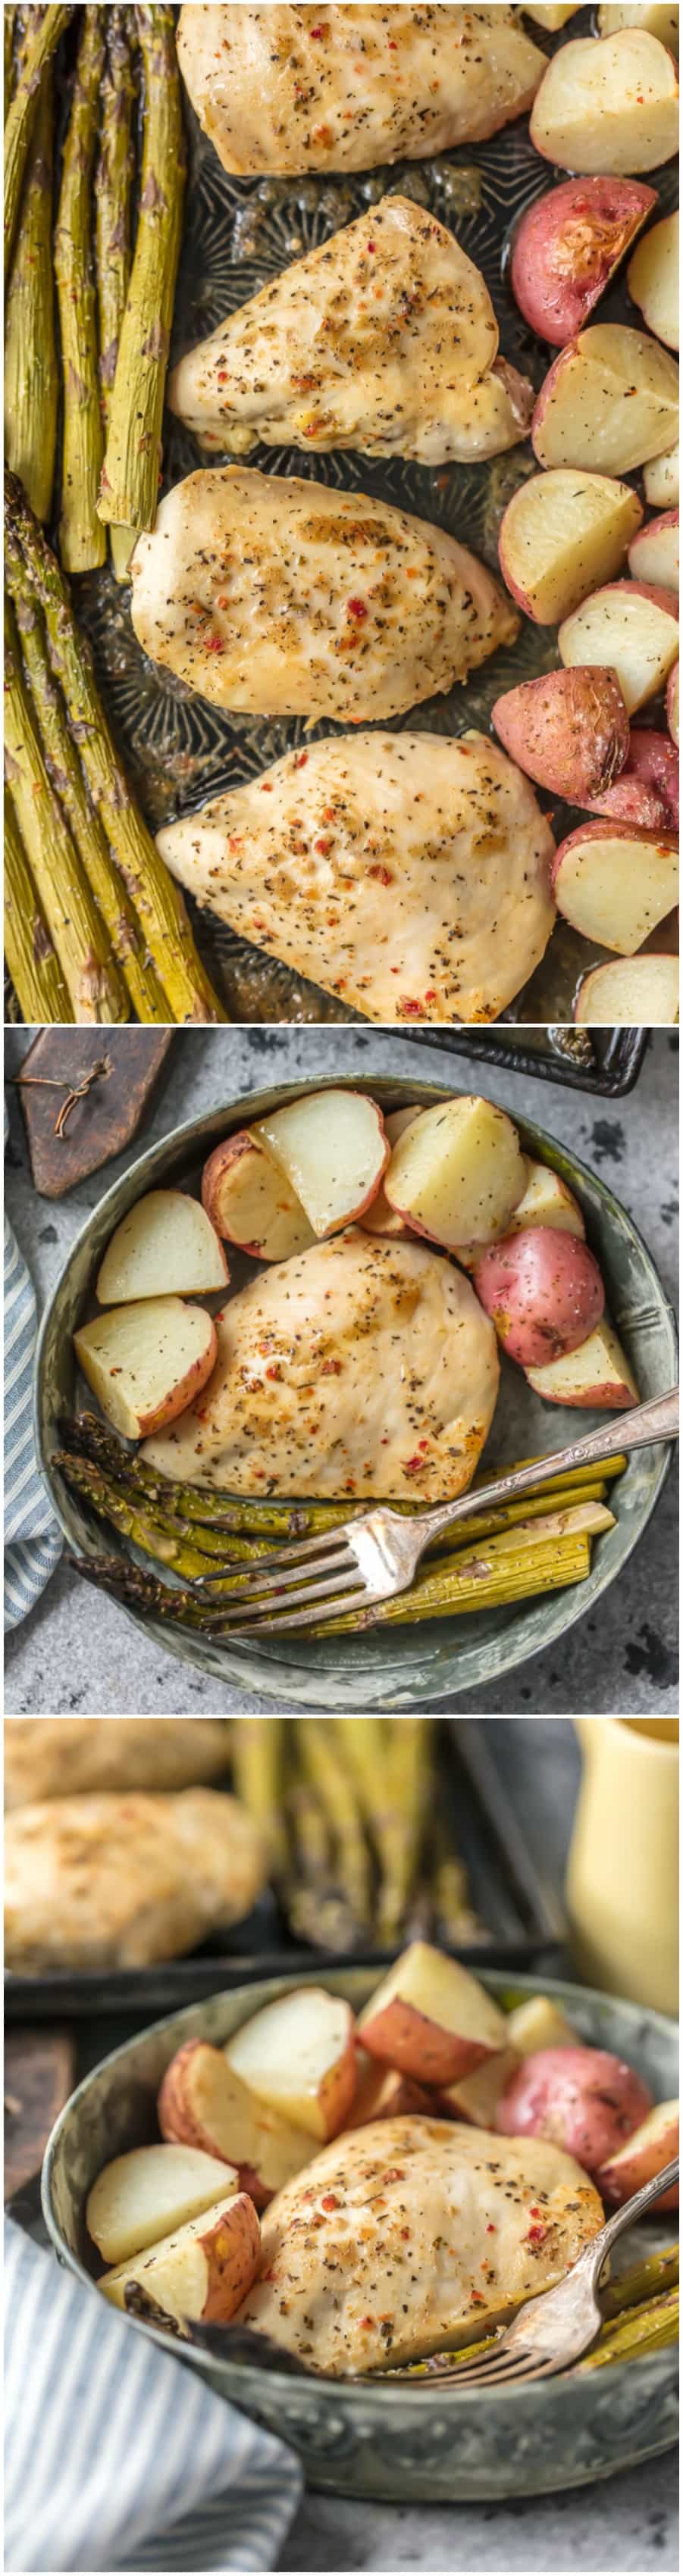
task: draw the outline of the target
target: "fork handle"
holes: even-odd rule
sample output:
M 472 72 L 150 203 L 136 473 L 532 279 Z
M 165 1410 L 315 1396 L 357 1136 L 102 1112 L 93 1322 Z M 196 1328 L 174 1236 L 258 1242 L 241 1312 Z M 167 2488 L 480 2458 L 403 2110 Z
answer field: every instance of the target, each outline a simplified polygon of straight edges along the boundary
M 632 2226 L 679 2177 L 679 2157 L 675 2156 L 662 2170 L 621 2206 L 590 2241 L 579 2261 L 581 2269 L 585 2269 L 592 2284 L 597 2284 L 604 2262 L 612 2247 L 626 2228 Z
M 604 1427 L 583 1436 L 539 1461 L 530 1461 L 525 1466 L 504 1471 L 487 1485 L 472 1488 L 456 1501 L 420 1515 L 420 1532 L 425 1542 L 456 1522 L 493 1504 L 503 1503 L 554 1478 L 561 1472 L 599 1462 L 613 1455 L 676 1437 L 679 1429 L 679 1389 L 676 1387 L 624 1413 L 619 1413 Z

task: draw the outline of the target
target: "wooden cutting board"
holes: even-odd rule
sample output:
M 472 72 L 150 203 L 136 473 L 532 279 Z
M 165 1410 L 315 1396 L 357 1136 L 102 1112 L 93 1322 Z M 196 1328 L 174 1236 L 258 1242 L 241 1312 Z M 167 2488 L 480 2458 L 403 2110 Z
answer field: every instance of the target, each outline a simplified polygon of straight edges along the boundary
M 4 2196 L 7 2203 L 40 2168 L 50 2132 L 74 2087 L 75 2041 L 72 2033 L 62 2030 L 19 2027 L 7 2032 L 5 2042 L 5 2157 Z
M 36 1190 L 47 1198 L 59 1198 L 131 1143 L 148 1113 L 171 1043 L 173 1031 L 130 1027 L 114 1029 L 54 1028 L 43 1030 L 27 1053 L 16 1080 L 27 1136 L 32 1176 Z M 55 1132 L 61 1115 L 62 1132 Z

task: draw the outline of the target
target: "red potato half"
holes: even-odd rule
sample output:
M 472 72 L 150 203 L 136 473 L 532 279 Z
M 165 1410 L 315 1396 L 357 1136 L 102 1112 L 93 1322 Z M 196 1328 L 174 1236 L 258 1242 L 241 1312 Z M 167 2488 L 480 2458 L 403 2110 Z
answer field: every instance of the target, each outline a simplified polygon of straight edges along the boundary
M 598 10 L 598 24 L 600 36 L 612 34 L 623 27 L 638 27 L 653 35 L 677 58 L 679 49 L 679 6 L 659 5 L 659 0 L 620 0 L 620 4 L 611 5 L 611 0 L 605 0 Z
M 629 546 L 628 553 L 629 569 L 634 579 L 667 589 L 677 594 L 679 579 L 679 510 L 674 508 L 650 520 L 637 531 Z
M 438 2097 L 439 2112 L 455 2120 L 463 2120 L 469 2124 L 490 2131 L 495 2129 L 497 2104 L 519 2064 L 519 2052 L 513 2047 L 508 2047 L 487 2060 L 471 2074 L 450 2085 L 440 2089 Z
M 508 2027 L 510 2039 L 518 2055 L 527 2058 L 541 2050 L 576 2045 L 577 2034 L 551 1999 L 541 1994 L 530 1998 L 508 2015 Z
M 678 83 L 676 62 L 657 38 L 638 27 L 624 27 L 611 36 L 571 40 L 553 56 L 541 81 L 531 112 L 530 137 L 538 153 L 558 166 L 583 174 L 631 175 L 656 168 L 675 154 L 678 147 Z
M 459 1241 L 490 1242 L 504 1228 L 525 1187 L 525 1165 L 515 1127 L 507 1115 L 477 1096 L 463 1096 L 421 1113 L 393 1150 L 385 1184 L 387 1199 L 413 1230 L 447 1249 L 457 1250 Z
M 643 471 L 643 480 L 646 503 L 649 507 L 663 511 L 679 505 L 679 447 L 677 442 L 671 449 L 646 462 Z
M 236 2032 L 224 2051 L 228 2065 L 262 2102 L 321 2141 L 331 2138 L 342 2128 L 352 2108 L 356 2084 L 355 2024 L 350 2005 L 321 1988 L 305 1987 L 272 2002 Z
M 585 1239 L 585 1228 L 579 1204 L 562 1178 L 549 1168 L 526 1159 L 526 1181 L 524 1193 L 505 1229 L 506 1235 L 514 1235 L 528 1227 L 541 1226 L 551 1227 L 581 1239 Z M 472 1243 L 457 1247 L 456 1257 L 460 1266 L 471 1272 L 475 1270 L 486 1248 L 482 1243 Z
M 622 770 L 629 750 L 628 718 L 615 672 L 599 667 L 552 671 L 507 692 L 492 708 L 492 722 L 507 752 L 524 772 L 554 795 L 581 805 L 590 804 L 610 789 Z
M 379 1106 L 361 1092 L 331 1088 L 302 1096 L 258 1123 L 251 1133 L 284 1175 L 304 1209 L 316 1238 L 323 1239 L 360 1218 L 375 1196 L 389 1160 L 390 1149 Z
M 625 580 L 599 589 L 560 625 L 558 643 L 563 666 L 602 666 L 614 669 L 629 716 L 662 689 L 679 651 L 678 601 L 675 593 L 636 581 Z
M 183 2227 L 102 2277 L 98 2286 L 113 2305 L 126 2311 L 128 2288 L 138 2288 L 159 2306 L 161 2325 L 166 2315 L 180 2324 L 193 2321 L 226 2323 L 235 2315 L 257 2276 L 261 2259 L 260 2228 L 252 2199 L 244 2192 L 227 2201 L 218 2202 Z
M 621 2206 L 679 2154 L 679 2101 L 673 2100 L 655 2106 L 624 2145 L 606 2158 L 596 2177 L 602 2198 Z M 662 2214 L 679 2207 L 679 2186 L 677 2181 L 663 2193 L 653 2206 L 652 2215 Z
M 229 1281 L 228 1265 L 211 1218 L 199 1203 L 181 1190 L 162 1189 L 145 1194 L 120 1222 L 108 1244 L 97 1279 L 96 1294 L 100 1304 L 111 1305 L 171 1294 L 182 1296 L 222 1290 Z
M 632 824 L 638 830 L 668 834 L 678 832 L 679 808 L 679 767 L 675 749 L 669 736 L 650 729 L 639 727 L 630 731 L 627 759 L 621 772 L 597 797 L 584 799 L 592 811 L 604 815 L 617 823 Z
M 670 735 L 677 750 L 679 749 L 679 664 L 678 659 L 669 676 L 666 697 L 666 712 Z
M 572 467 L 621 477 L 670 448 L 678 428 L 678 369 L 674 357 L 642 332 L 620 324 L 601 323 L 584 330 L 555 359 L 537 397 L 531 428 L 532 447 L 543 468 Z
M 595 176 L 569 180 L 537 199 L 523 215 L 515 233 L 511 264 L 511 284 L 518 306 L 533 332 L 562 348 L 580 332 L 657 201 L 656 190 L 631 179 Z
M 496 2125 L 503 2135 L 542 2137 L 566 2150 L 589 2174 L 597 2174 L 600 2167 L 633 2133 L 652 2107 L 652 2094 L 633 2070 L 611 2053 L 576 2043 L 571 2046 L 552 2047 L 537 2051 L 523 2060 L 499 2102 Z
M 558 847 L 553 874 L 553 885 L 559 911 L 581 935 L 626 957 L 633 955 L 676 903 L 678 887 L 678 845 L 674 839 L 616 829 L 605 820 L 583 825 Z
M 168 1425 L 196 1399 L 212 1373 L 218 1352 L 215 1325 L 208 1312 L 171 1294 L 115 1308 L 80 1329 L 73 1337 L 77 1361 L 108 1422 L 126 1438 L 139 1439 Z
M 202 1200 L 208 1216 L 217 1233 L 240 1247 L 244 1252 L 262 1260 L 281 1260 L 309 1248 L 315 1239 L 312 1228 L 287 1179 L 246 1129 L 226 1139 L 209 1157 L 202 1174 Z
M 209 2209 L 219 2196 L 225 2199 L 239 2190 L 238 2176 L 235 2168 L 195 2149 L 177 2145 L 155 2144 L 129 2151 L 107 2164 L 90 2190 L 86 2207 L 86 2223 L 89 2234 L 107 2264 L 119 2266 Z
M 236 2167 L 240 2191 L 245 2190 L 260 2209 L 311 2160 L 310 2132 L 296 2127 L 259 2100 L 229 2064 L 223 2051 L 198 2038 L 185 2042 L 165 2072 L 158 2099 L 158 2121 L 164 2140 L 197 2148 Z
M 506 2045 L 506 2019 L 478 1982 L 456 1962 L 425 1942 L 414 1942 L 383 1980 L 363 2012 L 357 2026 L 358 2041 L 368 2054 L 425 2084 L 439 2089 L 466 2075 Z
M 504 513 L 499 536 L 499 561 L 505 584 L 520 607 L 540 624 L 556 624 L 623 564 L 629 543 L 642 519 L 642 507 L 632 487 L 607 477 L 559 468 L 530 478 L 519 487 Z
M 639 245 L 629 264 L 627 278 L 629 293 L 641 312 L 648 329 L 669 349 L 679 351 L 679 215 L 675 211 L 654 226 Z
M 394 1238 L 404 1236 L 408 1229 L 402 1217 L 389 1204 L 384 1183 L 382 1182 L 370 1206 L 358 1220 L 364 1231 Z M 389 1113 L 385 1118 L 385 1129 L 391 1151 L 408 1128 L 421 1113 L 419 1106 L 412 1106 Z
M 473 1273 L 476 1292 L 507 1355 L 524 1367 L 541 1366 L 579 1348 L 588 1338 L 604 1311 L 604 1289 L 598 1264 L 586 1244 L 558 1230 L 538 1226 L 510 1236 L 487 1251 Z
M 656 954 L 651 950 L 627 961 L 616 960 L 593 970 L 581 982 L 574 1009 L 575 1024 L 579 1026 L 677 1026 L 679 1022 L 679 959 L 668 953 Z M 631 1400 L 625 1396 L 615 1401 Z
M 345 2124 L 348 2129 L 355 2129 L 378 2119 L 434 2112 L 434 2095 L 413 2079 L 369 2056 L 363 2049 L 356 2046 L 357 2075 L 355 2092 L 351 2112 Z
M 639 1402 L 639 1392 L 628 1362 L 612 1325 L 604 1314 L 594 1330 L 578 1349 L 540 1367 L 530 1366 L 525 1371 L 529 1384 L 547 1402 L 596 1411 L 625 1409 Z

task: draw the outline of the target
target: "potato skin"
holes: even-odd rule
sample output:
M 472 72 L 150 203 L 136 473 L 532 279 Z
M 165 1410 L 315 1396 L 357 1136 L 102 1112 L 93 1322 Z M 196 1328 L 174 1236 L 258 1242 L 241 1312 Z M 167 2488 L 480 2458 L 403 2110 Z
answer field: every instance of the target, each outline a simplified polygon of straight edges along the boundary
M 589 805 L 611 787 L 624 765 L 629 747 L 628 719 L 616 673 L 607 667 L 576 666 L 551 672 L 507 692 L 492 708 L 492 722 L 508 754 L 528 776 L 552 793 L 576 804 Z
M 562 348 L 580 331 L 658 199 L 655 189 L 625 178 L 591 176 L 567 181 L 539 198 L 523 214 L 514 239 L 511 266 L 511 285 L 517 303 L 530 328 L 553 345 Z
M 507 1355 L 523 1367 L 541 1366 L 579 1347 L 588 1338 L 604 1311 L 604 1288 L 598 1264 L 585 1242 L 551 1227 L 527 1228 L 493 1246 L 474 1270 L 474 1286 Z
M 580 799 L 590 810 L 623 824 L 654 833 L 677 833 L 679 818 L 679 770 L 677 753 L 672 741 L 665 735 L 648 728 L 637 727 L 631 730 L 626 760 L 619 774 L 595 796 Z
M 652 2094 L 630 2067 L 609 2052 L 579 2045 L 541 2050 L 524 2060 L 501 2097 L 496 2116 L 496 2127 L 507 2136 L 531 2135 L 545 2138 L 570 2152 L 589 2174 L 594 2174 L 631 2136 L 653 2106 Z

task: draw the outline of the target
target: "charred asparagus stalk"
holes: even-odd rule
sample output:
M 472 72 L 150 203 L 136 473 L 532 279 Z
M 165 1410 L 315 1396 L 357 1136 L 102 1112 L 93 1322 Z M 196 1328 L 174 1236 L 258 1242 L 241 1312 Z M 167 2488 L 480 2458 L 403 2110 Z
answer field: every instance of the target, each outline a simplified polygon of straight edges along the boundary
M 16 12 L 15 6 L 5 5 L 3 14 L 4 22 L 4 84 L 5 118 L 9 106 L 13 85 L 14 59 L 13 61 L 14 31 Z
M 287 1846 L 283 1812 L 284 1780 L 285 1721 L 280 1718 L 257 1718 L 237 1718 L 234 1723 L 233 1748 L 233 1771 L 236 1793 L 264 1834 L 272 1871 L 277 1881 L 281 1878 L 286 1862 Z
M 305 1776 L 321 1800 L 328 1822 L 334 1854 L 333 1869 L 335 1883 L 346 1903 L 358 1938 L 369 1929 L 372 1916 L 372 1896 L 370 1859 L 364 1836 L 362 1815 L 352 1776 L 342 1757 L 332 1724 L 328 1721 L 299 1719 L 296 1723 L 296 1746 Z
M 102 826 L 90 803 L 78 753 L 68 728 L 62 698 L 51 670 L 41 612 L 34 599 L 17 588 L 15 566 L 8 564 L 8 588 L 13 596 L 24 661 L 40 728 L 45 764 L 67 821 L 93 895 L 106 927 L 133 1005 L 142 1024 L 167 1023 L 169 1008 L 155 969 L 147 959 L 144 934 L 113 861 Z
M 16 477 L 6 476 L 5 557 L 23 570 L 24 580 L 44 612 L 52 668 L 63 692 L 70 731 L 78 746 L 92 800 L 145 934 L 148 949 L 166 995 L 171 1018 L 179 1023 L 224 1021 L 225 1015 L 211 987 L 195 947 L 184 903 L 164 864 L 131 795 L 98 693 L 87 645 L 75 625 L 67 582 L 30 510 Z
M 76 574 L 104 564 L 108 546 L 96 508 L 103 449 L 98 373 L 95 295 L 91 251 L 92 187 L 104 57 L 103 13 L 94 6 L 82 11 L 82 27 L 69 123 L 64 145 L 61 182 L 54 242 L 55 274 L 61 338 L 63 386 L 63 424 L 59 539 L 61 560 L 66 570 Z
M 134 164 L 133 135 L 134 84 L 126 11 L 119 6 L 108 11 L 107 60 L 103 85 L 100 147 L 96 178 L 96 257 L 99 345 L 99 374 L 102 417 L 106 437 L 131 268 L 131 193 Z M 110 547 L 116 579 L 125 581 L 135 532 L 112 524 L 110 531 Z
M 431 1758 L 431 1724 L 427 1719 L 407 1719 L 389 1722 L 389 1730 L 382 1735 L 379 1721 L 346 1719 L 336 1721 L 339 1738 L 346 1750 L 377 1856 L 380 1877 L 376 1930 L 381 1944 L 390 1944 L 401 1924 L 413 1886 L 419 1857 L 429 1785 Z
M 616 2321 L 603 2327 L 593 2350 L 578 2365 L 582 2371 L 593 2370 L 667 2347 L 679 2339 L 679 2292 L 677 2288 L 634 2308 L 630 2309 Z
M 186 1581 L 212 1574 L 215 1560 L 200 1551 L 191 1538 L 184 1538 L 161 1514 L 149 1515 L 141 1504 L 130 1500 L 125 1488 L 104 1475 L 92 1462 L 57 1450 L 53 1461 L 72 1489 L 88 1502 L 94 1511 L 154 1559 L 168 1566 Z M 260 1543 L 238 1539 L 232 1542 L 231 1553 L 236 1559 L 250 1561 L 262 1552 Z M 224 1578 L 216 1576 L 211 1596 L 223 1598 L 237 1579 L 236 1575 Z
M 606 2319 L 611 2320 L 621 2316 L 623 2312 L 676 2287 L 679 2281 L 679 2245 L 675 2244 L 666 2249 L 647 2256 L 600 2290 L 601 2305 Z
M 66 1561 L 82 1578 L 118 1600 L 122 1605 L 137 1613 L 160 1618 L 167 1623 L 204 1631 L 212 1626 L 195 1595 L 180 1588 L 173 1590 L 147 1568 L 141 1569 L 132 1560 L 104 1555 L 80 1557 L 75 1551 L 68 1551 Z
M 53 130 L 52 64 L 43 69 L 19 213 L 14 255 L 6 300 L 5 335 L 5 447 L 8 464 L 18 474 L 38 519 L 44 522 L 50 514 L 55 466 L 59 381 L 55 331 L 52 249 Z M 28 13 L 32 29 L 43 13 L 34 8 Z M 24 47 L 24 58 L 33 36 L 28 32 Z
M 74 1016 L 69 996 L 47 924 L 30 872 L 10 795 L 6 791 L 4 825 L 5 894 L 5 950 L 8 968 L 24 1020 L 28 1024 L 72 1023 Z
M 133 264 L 121 329 L 99 500 L 100 515 L 103 521 L 138 530 L 154 525 L 160 472 L 162 415 L 181 234 L 185 160 L 180 85 L 175 46 L 174 11 L 169 7 L 139 8 L 135 11 L 145 84 L 140 206 Z
M 436 1919 L 436 1936 L 455 1945 L 481 1935 L 482 1929 L 470 1905 L 466 1867 L 451 1847 L 441 1819 L 437 1817 L 434 1835 L 434 1852 L 429 1878 L 433 1909 Z
M 109 940 L 83 873 L 79 856 L 51 786 L 23 673 L 13 613 L 8 601 L 5 610 L 5 778 L 11 791 L 21 836 L 31 855 L 31 865 L 40 900 L 69 991 L 75 1020 L 100 1024 L 124 1021 L 128 1016 L 128 996 L 111 951 Z
M 369 1608 L 315 1624 L 308 1634 L 326 1637 L 388 1623 L 399 1624 L 505 1605 L 525 1597 L 583 1579 L 590 1570 L 589 1530 L 566 1527 L 562 1534 L 537 1538 L 525 1540 L 523 1532 L 517 1533 L 514 1547 L 504 1534 L 487 1544 L 486 1555 L 438 1560 L 405 1594 Z M 585 1508 L 600 1511 L 600 1505 Z M 600 1529 L 609 1524 L 600 1520 Z
M 18 77 L 5 125 L 4 142 L 4 271 L 7 278 L 13 253 L 24 178 L 36 118 L 43 67 L 52 59 L 62 36 L 74 13 L 72 6 L 51 5 L 44 9 Z

